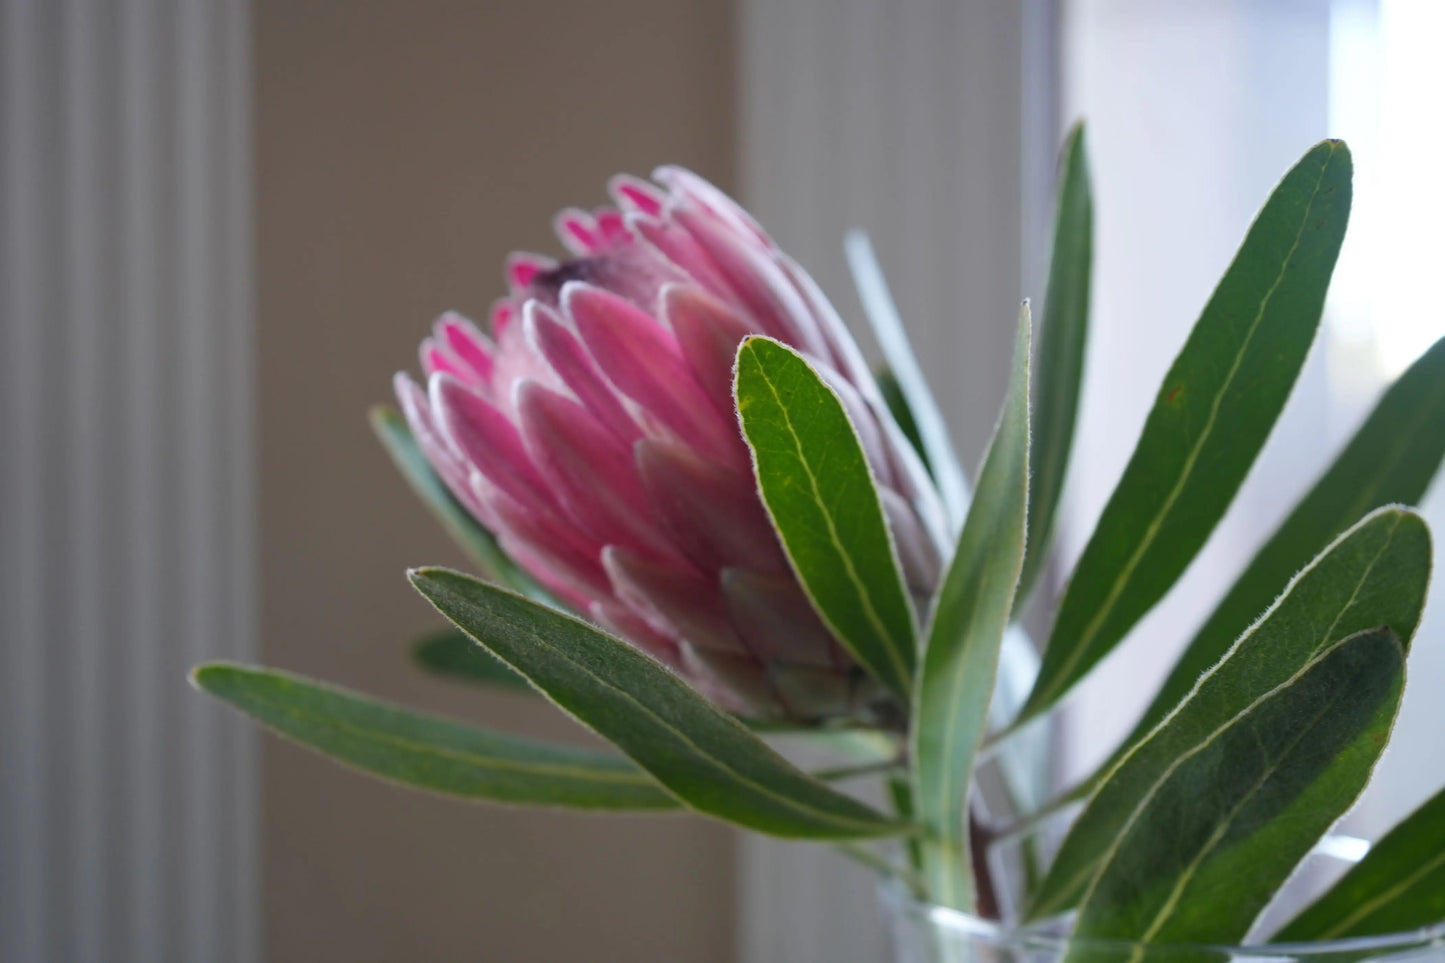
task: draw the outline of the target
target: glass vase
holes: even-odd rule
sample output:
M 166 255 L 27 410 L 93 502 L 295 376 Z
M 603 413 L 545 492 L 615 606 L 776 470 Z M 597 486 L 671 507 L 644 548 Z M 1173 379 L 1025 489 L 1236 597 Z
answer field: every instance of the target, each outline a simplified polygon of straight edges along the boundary
M 1069 917 L 1019 927 L 980 918 L 954 910 L 917 901 L 902 883 L 891 878 L 880 883 L 879 897 L 893 963 L 1175 963 L 1358 963 L 1388 959 L 1392 963 L 1445 963 L 1445 921 L 1416 931 L 1361 938 L 1299 944 L 1268 944 L 1261 941 L 1237 947 L 1068 938 Z M 1368 844 L 1348 837 L 1326 837 L 1255 928 L 1266 934 L 1321 892 L 1363 853 Z M 1004 907 L 1012 902 L 1005 893 Z

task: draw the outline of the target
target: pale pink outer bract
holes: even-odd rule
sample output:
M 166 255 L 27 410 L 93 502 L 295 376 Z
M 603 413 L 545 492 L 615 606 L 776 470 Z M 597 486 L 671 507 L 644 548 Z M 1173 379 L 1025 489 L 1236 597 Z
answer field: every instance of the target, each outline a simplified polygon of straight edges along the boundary
M 887 695 L 831 636 L 794 577 L 760 501 L 732 397 L 732 372 L 737 345 L 749 333 L 767 334 L 799 350 L 838 392 L 858 431 L 878 486 L 910 593 L 921 608 L 937 583 L 944 532 L 937 496 L 920 462 L 889 415 L 860 351 L 817 285 L 726 195 L 692 172 L 669 166 L 654 173 L 657 185 L 619 175 L 609 185 L 616 207 L 559 213 L 555 230 L 573 257 L 563 261 L 516 253 L 507 262 L 508 296 L 493 306 L 490 337 L 458 314 L 442 315 L 420 349 L 426 390 L 404 373 L 396 377 L 395 390 L 417 441 L 447 486 L 515 561 L 566 604 L 665 663 L 714 700 L 744 714 L 809 722 L 844 716 L 898 715 Z

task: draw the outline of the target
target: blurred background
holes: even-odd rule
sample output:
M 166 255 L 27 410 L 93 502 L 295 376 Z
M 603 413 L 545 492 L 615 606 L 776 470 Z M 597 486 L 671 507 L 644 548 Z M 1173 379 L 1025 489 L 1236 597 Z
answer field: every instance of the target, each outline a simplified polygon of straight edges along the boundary
M 484 316 L 510 249 L 555 250 L 547 225 L 558 207 L 600 203 L 608 175 L 681 162 L 739 195 L 856 322 L 860 317 L 840 252 L 845 228 L 868 228 L 967 461 L 974 462 L 995 419 L 1018 299 L 1043 293 L 1057 146 L 1069 122 L 1086 117 L 1097 193 L 1093 338 L 1055 587 L 1082 546 L 1130 451 L 1158 381 L 1273 182 L 1310 144 L 1327 135 L 1349 138 L 1358 169 L 1354 214 L 1319 340 L 1280 426 L 1225 521 L 1182 583 L 1066 708 L 1056 760 L 1061 780 L 1085 771 L 1131 722 L 1193 627 L 1394 376 L 1445 330 L 1445 312 L 1426 292 L 1445 255 L 1445 193 L 1437 189 L 1445 7 L 1432 0 L 539 0 L 527 4 L 410 0 L 0 0 L 0 959 L 7 961 L 635 960 L 862 963 L 884 959 L 867 876 L 823 853 L 745 839 L 699 819 L 600 818 L 471 807 L 377 784 L 259 733 L 189 690 L 184 671 L 202 658 L 262 661 L 447 714 L 559 739 L 587 738 L 544 706 L 429 680 L 406 661 L 408 644 L 438 620 L 401 577 L 411 564 L 462 562 L 375 445 L 364 418 L 442 309 Z M 1350 825 L 1366 835 L 1389 825 L 1445 782 L 1445 707 L 1430 692 L 1445 672 L 1445 622 L 1438 599 L 1422 626 L 1398 737 Z M 1425 511 L 1445 531 L 1439 496 Z

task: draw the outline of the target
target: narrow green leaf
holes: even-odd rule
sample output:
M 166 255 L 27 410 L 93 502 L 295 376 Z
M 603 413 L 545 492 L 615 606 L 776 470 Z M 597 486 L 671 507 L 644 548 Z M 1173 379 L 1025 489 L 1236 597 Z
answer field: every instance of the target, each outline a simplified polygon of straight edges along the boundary
M 1003 640 L 1024 555 L 1029 469 L 1030 318 L 1026 302 L 1021 314 L 1009 387 L 1003 409 L 980 471 L 977 490 L 935 606 L 923 656 L 911 722 L 915 806 L 926 835 L 923 872 L 931 901 L 971 913 L 975 897 L 967 829 L 969 788 L 975 756 L 985 729 Z
M 790 838 L 841 839 L 883 836 L 907 831 L 904 826 L 799 771 L 736 720 L 711 705 L 667 669 L 629 645 L 581 621 L 506 590 L 449 570 L 432 568 L 410 572 L 412 583 L 446 616 L 573 717 L 613 743 L 692 809 L 761 832 Z
M 477 523 L 468 511 L 452 494 L 430 465 L 401 413 L 390 405 L 375 405 L 369 413 L 369 421 L 376 435 L 412 489 L 456 542 L 481 569 L 485 576 L 553 607 L 560 607 L 551 594 L 507 556 L 491 533 Z
M 750 450 L 763 500 L 795 572 L 822 619 L 864 667 L 906 700 L 914 673 L 916 640 L 913 613 L 883 509 L 861 442 L 839 397 L 797 352 L 769 338 L 751 337 L 742 342 L 737 357 L 735 388 L 740 421 Z
M 278 733 L 350 767 L 399 784 L 469 800 L 614 811 L 654 811 L 680 808 L 678 803 L 649 776 L 625 758 L 578 748 L 553 745 L 488 731 L 379 702 L 359 694 L 283 672 L 211 662 L 192 671 L 192 682 L 200 689 L 237 708 Z
M 1110 842 L 1080 904 L 1074 936 L 1147 942 L 1233 944 L 1244 938 L 1252 922 L 1323 833 L 1348 809 L 1364 786 L 1390 734 L 1404 682 L 1404 652 L 1388 627 L 1357 634 L 1324 650 L 1287 679 L 1260 693 L 1219 725 L 1204 729 L 1167 721 L 1151 740 L 1185 736 L 1166 768 L 1146 772 L 1124 764 L 1104 788 L 1118 787 L 1129 800 L 1118 836 Z
M 1081 557 L 1059 609 L 1039 679 L 1021 718 L 1033 717 L 1053 704 L 1093 667 L 1169 589 L 1208 537 L 1252 465 L 1291 389 L 1317 328 L 1327 287 L 1347 222 L 1351 191 L 1349 154 L 1342 142 L 1330 141 L 1313 148 L 1282 180 L 1261 211 L 1162 384 L 1137 446 Z
M 1369 511 L 1387 504 L 1418 505 L 1445 455 L 1445 339 L 1441 339 L 1392 385 L 1340 455 L 1257 554 L 1185 650 L 1124 746 L 1140 739 L 1184 697 L 1201 674 L 1224 654 L 1228 647 L 1271 602 L 1277 589 L 1335 537 Z
M 416 644 L 411 652 L 415 661 L 429 672 L 460 681 L 483 685 L 531 696 L 539 694 L 526 679 L 460 630 L 449 627 L 431 633 Z M 786 749 L 797 749 L 811 755 L 837 756 L 856 767 L 875 767 L 898 758 L 898 749 L 891 735 L 877 730 L 858 728 L 805 728 L 741 718 L 742 723 L 761 735 L 779 740 Z
M 528 681 L 465 634 L 454 628 L 443 628 L 429 634 L 417 642 L 412 649 L 413 659 L 422 667 L 432 673 L 454 679 L 532 695 L 537 694 Z
M 924 458 L 938 488 L 952 531 L 962 526 L 970 497 L 966 475 L 953 447 L 947 424 L 919 364 L 867 233 L 854 229 L 845 235 L 845 252 L 859 297 L 880 349 L 897 384 L 916 428 Z
M 1186 700 L 1110 770 L 1071 829 L 1036 894 L 1029 915 L 1036 919 L 1074 906 L 1149 787 L 1160 779 L 1192 748 L 1270 691 L 1292 678 L 1323 650 L 1360 632 L 1386 625 L 1407 644 L 1418 624 L 1430 580 L 1430 541 L 1428 529 L 1418 515 L 1401 508 L 1385 508 L 1372 513 L 1336 540 L 1296 576 L 1272 607 L 1234 644 L 1227 656 L 1200 679 Z
M 1445 921 L 1445 790 L 1435 795 L 1376 843 L 1362 861 L 1348 871 L 1330 890 L 1276 934 L 1273 942 L 1296 942 L 1361 937 L 1411 931 Z
M 1015 603 L 1016 608 L 1024 603 L 1047 559 L 1056 509 L 1066 474 L 1074 433 L 1087 338 L 1091 274 L 1093 205 L 1083 125 L 1074 126 L 1064 148 L 1050 268 L 1044 302 L 1038 353 L 1038 372 L 1030 458 L 1031 467 L 1027 551 Z

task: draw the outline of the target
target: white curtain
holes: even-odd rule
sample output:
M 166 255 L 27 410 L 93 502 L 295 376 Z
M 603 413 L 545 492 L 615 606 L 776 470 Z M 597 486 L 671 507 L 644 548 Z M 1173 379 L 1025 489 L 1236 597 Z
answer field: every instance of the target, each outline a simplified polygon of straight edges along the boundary
M 252 741 L 237 723 L 189 689 L 184 671 L 201 658 L 252 656 L 254 447 L 251 430 L 249 6 L 241 0 L 0 0 L 0 490 L 0 958 L 9 961 L 252 961 L 259 958 Z

